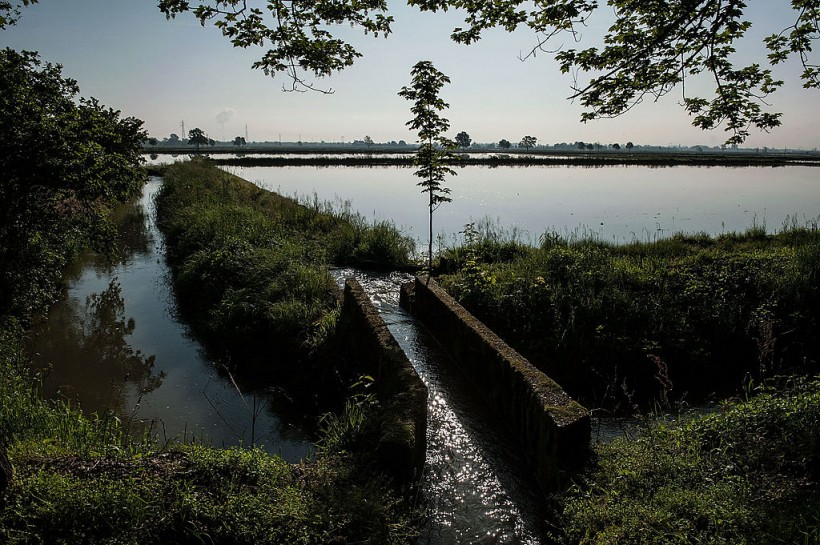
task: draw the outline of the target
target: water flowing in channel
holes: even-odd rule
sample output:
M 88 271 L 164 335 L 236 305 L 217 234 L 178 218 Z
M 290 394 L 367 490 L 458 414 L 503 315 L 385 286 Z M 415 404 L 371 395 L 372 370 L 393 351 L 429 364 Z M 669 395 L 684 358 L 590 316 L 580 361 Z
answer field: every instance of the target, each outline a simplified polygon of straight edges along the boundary
M 429 520 L 418 543 L 422 545 L 479 544 L 539 544 L 548 529 L 544 497 L 539 490 L 522 451 L 495 414 L 477 395 L 465 377 L 447 358 L 427 331 L 398 305 L 399 286 L 411 278 L 406 275 L 369 273 L 348 269 L 333 271 L 341 285 L 346 277 L 355 276 L 380 312 L 390 331 L 406 353 L 429 390 L 428 407 L 427 460 L 421 486 L 422 495 L 429 506 Z

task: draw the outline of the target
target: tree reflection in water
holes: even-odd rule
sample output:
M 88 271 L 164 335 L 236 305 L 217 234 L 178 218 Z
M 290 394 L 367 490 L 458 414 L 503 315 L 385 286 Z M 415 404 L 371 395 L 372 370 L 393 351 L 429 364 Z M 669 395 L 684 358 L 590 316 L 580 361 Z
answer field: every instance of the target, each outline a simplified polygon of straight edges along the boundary
M 76 300 L 67 300 L 65 304 L 55 306 L 49 319 L 37 341 L 33 360 L 36 367 L 47 369 L 43 383 L 44 394 L 48 397 L 61 397 L 72 401 L 81 400 L 82 409 L 87 413 L 109 411 L 122 415 L 127 413 L 142 395 L 159 387 L 165 376 L 164 372 L 154 373 L 155 355 L 148 356 L 130 345 L 129 339 L 136 327 L 135 320 L 125 317 L 125 306 L 118 280 L 114 277 L 104 291 L 89 295 L 83 304 Z M 61 364 L 52 366 L 57 360 Z

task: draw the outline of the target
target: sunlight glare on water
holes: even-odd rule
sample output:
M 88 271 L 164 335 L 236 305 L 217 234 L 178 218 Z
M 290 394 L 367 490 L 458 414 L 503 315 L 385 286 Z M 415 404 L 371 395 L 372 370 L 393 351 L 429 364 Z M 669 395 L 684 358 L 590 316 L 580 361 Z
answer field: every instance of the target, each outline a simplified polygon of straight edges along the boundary
M 365 289 L 393 335 L 406 353 L 429 390 L 428 407 L 427 458 L 420 490 L 427 503 L 428 519 L 418 544 L 426 545 L 488 544 L 540 544 L 543 531 L 538 522 L 546 519 L 542 510 L 545 502 L 521 452 L 492 411 L 479 399 L 466 379 L 438 349 L 435 343 L 421 326 L 398 305 L 399 285 L 411 279 L 407 274 L 380 274 L 345 269 L 333 271 L 340 284 L 353 275 Z

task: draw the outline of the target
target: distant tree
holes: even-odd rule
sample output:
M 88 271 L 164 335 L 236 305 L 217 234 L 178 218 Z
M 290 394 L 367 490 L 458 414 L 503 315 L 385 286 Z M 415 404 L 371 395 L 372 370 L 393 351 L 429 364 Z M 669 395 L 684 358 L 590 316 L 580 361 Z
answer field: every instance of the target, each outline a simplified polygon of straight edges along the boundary
M 216 143 L 214 139 L 208 139 L 208 144 L 210 147 L 214 147 Z
M 147 140 L 147 141 L 150 146 L 154 146 L 158 145 L 158 139 L 154 137 L 149 137 Z
M 616 150 L 620 150 L 621 148 L 620 144 L 618 143 L 613 143 L 612 146 L 612 148 Z
M 590 151 L 594 149 L 594 145 L 590 143 L 585 145 L 586 149 L 586 150 Z
M 236 147 L 243 145 L 243 138 L 239 136 L 237 136 L 232 140 L 233 145 L 238 146 Z
M 471 145 L 472 141 L 468 133 L 461 131 L 455 136 L 455 141 L 462 150 L 467 148 Z
M 209 140 L 202 130 L 199 128 L 195 128 L 188 131 L 188 145 L 195 145 L 198 153 L 201 146 L 209 144 Z
M 528 151 L 530 148 L 536 146 L 537 138 L 530 136 L 524 136 L 520 142 L 519 146 L 523 147 Z
M 634 148 L 634 144 L 630 141 L 628 142 L 627 142 L 625 146 L 627 150 L 631 150 Z
M 439 92 L 444 85 L 450 82 L 450 78 L 438 71 L 430 61 L 420 61 L 411 69 L 412 83 L 410 87 L 404 86 L 398 94 L 406 99 L 414 102 L 410 112 L 415 116 L 405 124 L 418 132 L 418 139 L 420 146 L 417 151 L 414 162 L 418 169 L 414 174 L 423 180 L 416 185 L 422 187 L 422 193 L 428 193 L 429 226 L 428 249 L 428 268 L 432 271 L 433 213 L 443 202 L 451 202 L 450 189 L 442 186 L 447 175 L 456 175 L 456 172 L 447 166 L 447 160 L 452 158 L 456 143 L 443 136 L 450 126 L 448 120 L 438 113 L 450 106 L 439 97 Z
M 372 139 L 369 135 L 366 135 L 364 138 L 364 142 L 366 146 L 370 147 L 374 145 L 374 141 Z
M 510 149 L 512 144 L 511 143 L 511 142 L 505 139 L 501 139 L 498 144 L 498 147 L 502 149 Z
M 576 147 L 580 150 L 585 150 L 586 148 L 586 143 L 582 141 L 577 141 L 575 144 Z
M 181 141 L 178 135 L 172 132 L 167 140 L 168 144 L 176 145 L 181 143 Z

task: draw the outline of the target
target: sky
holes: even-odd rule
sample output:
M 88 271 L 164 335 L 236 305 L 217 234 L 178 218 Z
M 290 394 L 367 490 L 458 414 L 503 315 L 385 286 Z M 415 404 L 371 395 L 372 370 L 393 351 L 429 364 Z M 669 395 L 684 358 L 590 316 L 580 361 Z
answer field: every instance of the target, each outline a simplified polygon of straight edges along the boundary
M 451 121 L 451 137 L 463 130 L 476 142 L 518 141 L 527 134 L 544 144 L 575 141 L 659 145 L 721 145 L 729 135 L 721 130 L 705 132 L 691 126 L 689 117 L 679 105 L 680 88 L 656 103 L 648 100 L 620 118 L 581 123 L 582 106 L 570 100 L 572 78 L 560 74 L 556 63 L 546 53 L 522 62 L 519 57 L 533 47 L 536 37 L 526 29 L 510 33 L 494 29 L 474 45 L 464 46 L 449 41 L 451 30 L 464 24 L 458 13 L 421 13 L 401 2 L 389 1 L 390 12 L 396 19 L 390 36 L 375 38 L 345 27 L 339 30 L 363 55 L 351 68 L 316 83 L 333 94 L 283 92 L 284 75 L 273 78 L 250 67 L 262 54 L 262 49 L 234 49 L 215 27 L 203 27 L 188 13 L 168 22 L 152 0 L 42 0 L 37 4 L 23 9 L 23 16 L 16 26 L 0 31 L 0 46 L 40 51 L 43 60 L 63 65 L 63 75 L 78 80 L 82 96 L 91 96 L 129 116 L 141 118 L 149 135 L 161 138 L 196 126 L 218 141 L 246 135 L 253 141 L 351 142 L 369 136 L 376 142 L 417 139 L 406 127 L 410 104 L 396 93 L 411 82 L 409 72 L 416 61 L 429 60 L 452 81 L 440 93 L 450 106 L 444 115 Z M 792 62 L 775 68 L 775 76 L 787 83 L 767 100 L 782 114 L 783 125 L 768 134 L 753 129 L 744 147 L 820 148 L 820 91 L 802 89 L 799 64 Z M 786 0 L 750 0 L 748 17 L 754 25 L 737 51 L 743 62 L 765 62 L 762 37 L 789 26 L 793 15 Z M 588 23 L 587 40 L 602 33 L 609 24 L 606 6 Z M 686 86 L 698 88 L 699 82 L 690 81 Z

